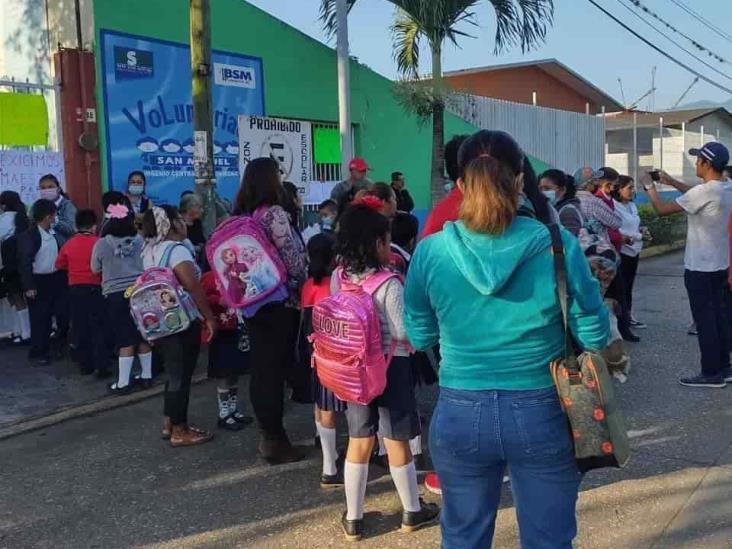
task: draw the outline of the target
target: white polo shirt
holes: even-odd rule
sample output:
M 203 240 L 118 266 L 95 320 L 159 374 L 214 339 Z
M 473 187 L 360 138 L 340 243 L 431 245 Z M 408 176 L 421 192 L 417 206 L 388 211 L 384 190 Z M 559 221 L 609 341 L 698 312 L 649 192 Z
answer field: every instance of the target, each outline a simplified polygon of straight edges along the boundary
M 685 268 L 692 271 L 711 272 L 727 270 L 729 266 L 729 246 L 728 223 L 732 208 L 732 181 L 727 180 L 721 181 L 714 180 L 697 185 L 675 200 L 682 207 L 687 214 L 688 219 L 687 238 L 685 256 Z
M 33 274 L 50 274 L 56 272 L 55 264 L 59 250 L 57 241 L 52 233 L 38 227 L 41 238 L 41 245 L 35 256 L 33 263 Z

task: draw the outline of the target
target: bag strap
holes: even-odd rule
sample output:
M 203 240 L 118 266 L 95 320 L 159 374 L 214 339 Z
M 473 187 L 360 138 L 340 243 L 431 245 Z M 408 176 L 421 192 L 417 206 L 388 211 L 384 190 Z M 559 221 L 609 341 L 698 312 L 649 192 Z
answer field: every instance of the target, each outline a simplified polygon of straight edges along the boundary
M 166 248 L 162 255 L 159 263 L 159 267 L 167 268 L 173 251 L 177 246 L 183 246 L 179 243 L 174 243 Z
M 556 288 L 562 315 L 565 340 L 565 358 L 569 369 L 578 369 L 575 355 L 572 343 L 568 319 L 568 302 L 567 275 L 565 259 L 565 251 L 559 226 L 555 224 L 547 224 L 551 238 L 551 251 L 553 258 L 554 267 L 556 282 Z

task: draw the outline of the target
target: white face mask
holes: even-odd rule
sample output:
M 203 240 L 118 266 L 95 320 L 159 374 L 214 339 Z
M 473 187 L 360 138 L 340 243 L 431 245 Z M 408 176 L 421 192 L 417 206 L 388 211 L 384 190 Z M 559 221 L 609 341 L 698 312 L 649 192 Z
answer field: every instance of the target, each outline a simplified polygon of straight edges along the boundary
M 335 220 L 335 216 L 326 216 L 321 218 L 321 228 L 324 230 L 331 230 L 333 227 Z
M 556 197 L 556 191 L 554 190 L 545 190 L 541 192 L 546 196 L 546 197 L 552 205 L 556 203 L 557 198 Z
M 129 184 L 128 189 L 129 194 L 136 196 L 141 196 L 144 192 L 144 185 L 130 185 Z
M 41 189 L 39 193 L 41 198 L 47 200 L 56 201 L 59 196 L 59 189 L 56 187 L 51 188 Z

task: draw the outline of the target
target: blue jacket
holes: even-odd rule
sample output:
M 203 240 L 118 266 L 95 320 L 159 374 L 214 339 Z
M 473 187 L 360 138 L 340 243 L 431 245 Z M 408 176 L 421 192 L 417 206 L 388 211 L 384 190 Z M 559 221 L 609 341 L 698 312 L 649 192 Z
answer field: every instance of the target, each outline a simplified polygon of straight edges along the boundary
M 442 232 L 432 235 L 420 243 L 412 259 L 405 286 L 405 321 L 410 342 L 418 349 L 427 349 L 439 343 L 441 356 L 440 385 L 451 388 L 470 390 L 498 389 L 515 390 L 544 388 L 552 385 L 548 367 L 550 361 L 561 356 L 564 348 L 563 323 L 556 290 L 550 234 L 546 226 L 532 219 L 518 217 L 501 236 L 473 233 L 460 222 L 446 224 Z M 562 228 L 568 276 L 569 322 L 572 333 L 581 346 L 587 349 L 600 350 L 606 345 L 609 329 L 608 312 L 602 301 L 598 283 L 593 277 L 576 238 Z

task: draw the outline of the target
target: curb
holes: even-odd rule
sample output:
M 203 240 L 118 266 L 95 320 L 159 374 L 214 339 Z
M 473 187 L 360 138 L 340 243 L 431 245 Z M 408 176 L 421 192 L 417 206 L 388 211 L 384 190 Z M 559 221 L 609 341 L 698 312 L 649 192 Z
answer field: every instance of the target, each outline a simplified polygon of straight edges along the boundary
M 667 244 L 654 246 L 641 250 L 640 254 L 640 258 L 643 259 L 651 258 L 680 250 L 684 248 L 686 244 L 686 239 Z
M 160 383 L 149 389 L 139 391 L 123 396 L 106 396 L 97 400 L 78 405 L 71 405 L 45 415 L 24 419 L 0 429 L 0 441 L 19 435 L 49 427 L 74 419 L 91 416 L 99 413 L 133 404 L 158 396 L 164 392 L 164 384 Z M 192 385 L 200 383 L 208 379 L 206 374 L 200 374 L 192 378 Z

